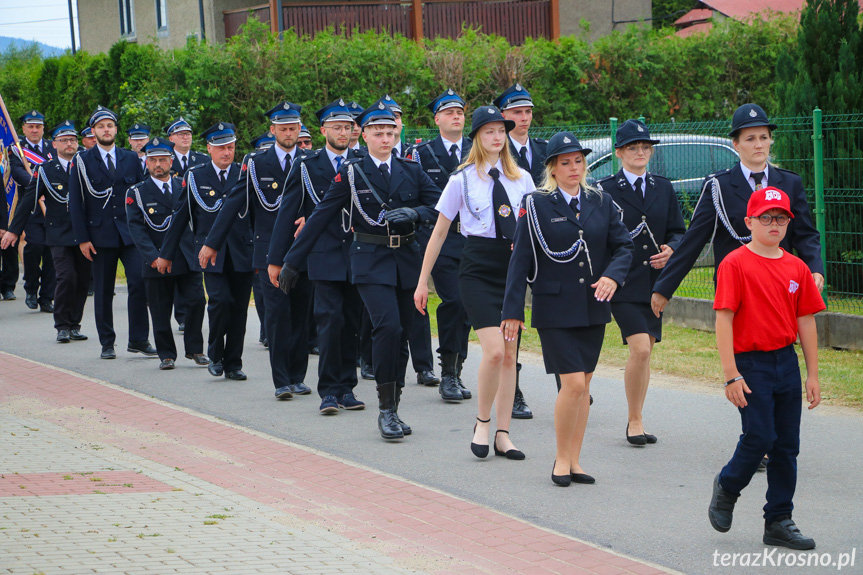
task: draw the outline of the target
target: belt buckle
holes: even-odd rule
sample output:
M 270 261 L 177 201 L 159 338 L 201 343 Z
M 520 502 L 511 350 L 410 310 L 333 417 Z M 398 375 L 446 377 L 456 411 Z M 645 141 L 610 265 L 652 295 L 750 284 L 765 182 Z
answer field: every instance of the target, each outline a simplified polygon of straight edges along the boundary
M 397 235 L 393 236 L 388 236 L 388 247 L 391 248 L 395 249 L 396 248 L 400 248 L 401 242 L 401 237 L 400 235 Z
M 456 230 L 458 234 L 461 234 L 461 221 L 460 221 L 458 222 L 457 223 L 457 230 Z

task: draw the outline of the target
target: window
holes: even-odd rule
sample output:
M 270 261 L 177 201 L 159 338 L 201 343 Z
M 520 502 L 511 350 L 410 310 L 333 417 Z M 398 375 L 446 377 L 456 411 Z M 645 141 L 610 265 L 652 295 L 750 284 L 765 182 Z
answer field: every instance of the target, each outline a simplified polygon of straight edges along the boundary
M 155 0 L 156 9 L 157 31 L 168 31 L 167 6 L 167 0 Z
M 130 37 L 135 35 L 134 18 L 134 0 L 118 0 L 119 4 L 119 11 L 120 29 L 121 37 Z

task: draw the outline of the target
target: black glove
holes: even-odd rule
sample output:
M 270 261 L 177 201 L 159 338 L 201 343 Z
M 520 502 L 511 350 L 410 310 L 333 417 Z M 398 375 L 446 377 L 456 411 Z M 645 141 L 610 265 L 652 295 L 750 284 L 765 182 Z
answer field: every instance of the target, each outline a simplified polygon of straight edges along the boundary
M 299 271 L 295 268 L 287 264 L 284 264 L 281 269 L 278 277 L 279 287 L 286 295 L 289 294 L 290 290 L 296 286 L 299 276 Z
M 419 215 L 417 211 L 412 208 L 406 207 L 402 207 L 391 210 L 388 210 L 385 215 L 385 219 L 388 223 L 392 224 L 411 223 L 419 221 Z

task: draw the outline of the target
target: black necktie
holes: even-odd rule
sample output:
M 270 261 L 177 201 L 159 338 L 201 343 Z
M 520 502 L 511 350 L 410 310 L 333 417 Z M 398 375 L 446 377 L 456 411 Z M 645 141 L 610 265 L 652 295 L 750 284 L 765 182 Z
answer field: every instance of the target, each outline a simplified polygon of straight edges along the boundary
M 227 171 L 225 170 L 221 170 L 219 173 L 219 177 L 222 184 L 225 184 L 226 180 L 226 175 Z
M 643 186 L 643 179 L 640 177 L 635 180 L 634 184 L 634 188 L 638 199 L 643 201 L 644 194 L 642 184 Z
M 290 168 L 292 163 L 292 159 L 290 155 L 289 154 L 285 156 L 284 166 L 283 171 L 287 172 Z
M 115 173 L 115 165 L 111 154 L 107 154 L 106 159 L 107 166 L 109 174 L 112 178 L 114 177 Z
M 169 195 L 171 194 L 171 191 L 168 183 L 166 182 L 164 182 L 162 187 L 163 191 L 164 194 Z
M 570 200 L 569 205 L 578 220 L 580 214 L 580 203 L 578 197 L 574 197 Z
M 756 172 L 758 173 L 752 172 L 751 176 L 755 182 L 755 190 L 759 190 L 763 188 L 762 181 L 764 177 L 765 173 L 763 172 Z
M 187 157 L 183 155 L 182 160 L 182 169 L 184 173 L 187 171 L 188 167 Z
M 65 170 L 67 174 L 70 174 L 71 170 L 71 161 L 66 163 L 66 170 Z
M 527 146 L 523 146 L 519 152 L 519 158 L 517 162 L 519 166 L 527 171 L 530 171 L 530 165 L 528 161 L 527 154 Z
M 495 213 L 496 236 L 500 238 L 513 239 L 516 225 L 515 218 L 506 189 L 500 181 L 500 171 L 496 168 L 491 168 L 488 173 L 493 179 L 492 197 Z
M 453 171 L 457 168 L 459 161 L 458 155 L 457 154 L 458 148 L 457 144 L 452 144 L 449 151 L 450 153 L 451 171 Z
M 390 185 L 390 176 L 389 167 L 386 162 L 382 162 L 379 167 L 381 175 L 384 180 L 386 184 L 387 190 L 388 192 Z

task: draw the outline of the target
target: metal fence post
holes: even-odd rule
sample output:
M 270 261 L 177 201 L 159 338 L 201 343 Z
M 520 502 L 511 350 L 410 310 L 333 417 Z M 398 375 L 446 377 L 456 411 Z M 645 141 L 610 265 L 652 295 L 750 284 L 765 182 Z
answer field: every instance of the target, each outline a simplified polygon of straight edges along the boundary
M 826 214 L 824 198 L 824 187 L 823 164 L 824 161 L 823 150 L 822 117 L 822 110 L 817 107 L 813 110 L 813 133 L 812 137 L 814 150 L 815 203 L 816 228 L 820 234 L 821 256 L 825 266 L 825 289 L 824 296 L 825 304 L 827 301 L 826 278 L 826 263 L 827 259 L 826 252 Z
M 609 124 L 611 144 L 612 173 L 612 174 L 616 174 L 619 168 L 618 159 L 615 153 L 616 135 L 618 120 L 616 117 L 610 117 L 609 120 Z

